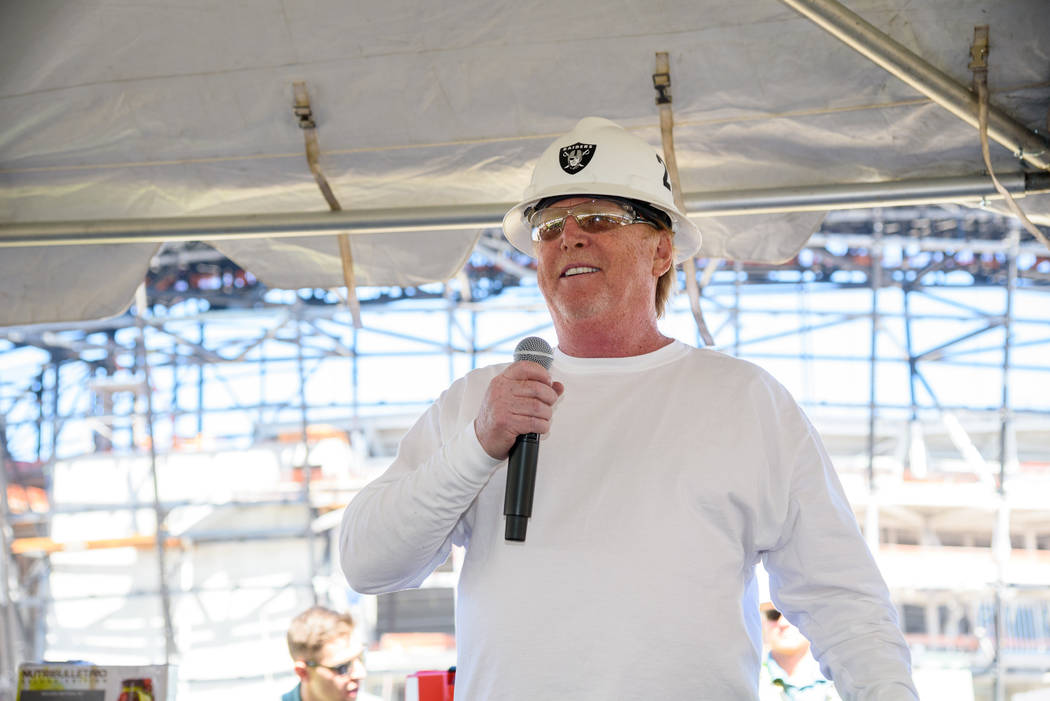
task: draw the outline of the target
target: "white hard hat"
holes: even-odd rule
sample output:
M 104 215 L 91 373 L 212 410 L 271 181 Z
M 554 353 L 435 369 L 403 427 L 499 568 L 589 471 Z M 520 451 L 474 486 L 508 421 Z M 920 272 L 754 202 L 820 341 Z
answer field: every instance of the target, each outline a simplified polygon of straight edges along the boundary
M 555 140 L 543 153 L 535 165 L 531 181 L 524 194 L 522 202 L 510 210 L 503 219 L 503 230 L 506 237 L 517 249 L 533 256 L 531 229 L 526 217 L 532 207 L 544 198 L 586 195 L 618 197 L 638 200 L 649 204 L 670 216 L 674 235 L 675 263 L 682 262 L 699 251 L 701 235 L 698 229 L 675 204 L 667 171 L 662 158 L 647 142 L 611 121 L 600 117 L 588 117 L 579 121 L 571 132 Z

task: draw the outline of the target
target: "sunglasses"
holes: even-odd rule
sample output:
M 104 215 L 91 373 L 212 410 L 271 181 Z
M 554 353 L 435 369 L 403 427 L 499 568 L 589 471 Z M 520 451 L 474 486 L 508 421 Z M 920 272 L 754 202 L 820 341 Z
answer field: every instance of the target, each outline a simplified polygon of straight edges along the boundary
M 766 619 L 771 622 L 778 622 L 782 615 L 780 611 L 773 609 L 769 609 L 764 612 Z
M 587 233 L 606 233 L 622 227 L 640 223 L 656 228 L 660 228 L 654 217 L 641 215 L 630 204 L 604 199 L 593 199 L 586 202 L 566 207 L 548 207 L 532 212 L 528 217 L 533 241 L 549 242 L 557 239 L 563 232 L 566 219 L 573 217 L 580 229 Z
M 331 671 L 336 675 L 343 676 L 349 673 L 356 663 L 364 664 L 363 652 L 347 661 L 338 665 L 325 665 L 315 661 L 305 661 L 305 665 L 312 668 L 323 667 Z

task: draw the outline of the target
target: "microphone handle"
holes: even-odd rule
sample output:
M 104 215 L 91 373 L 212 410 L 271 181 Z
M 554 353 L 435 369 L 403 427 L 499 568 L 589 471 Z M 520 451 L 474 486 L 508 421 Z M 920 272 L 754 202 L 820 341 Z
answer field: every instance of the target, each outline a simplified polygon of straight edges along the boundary
M 539 436 L 535 433 L 518 435 L 509 453 L 504 512 L 506 517 L 505 532 L 505 539 L 520 542 L 525 540 L 528 520 L 531 516 L 539 446 Z

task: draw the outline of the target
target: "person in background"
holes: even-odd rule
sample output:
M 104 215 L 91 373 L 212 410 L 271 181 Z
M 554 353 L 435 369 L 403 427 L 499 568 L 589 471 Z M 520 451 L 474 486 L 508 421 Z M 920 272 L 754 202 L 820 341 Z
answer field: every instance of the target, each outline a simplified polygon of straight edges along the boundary
M 456 603 L 457 701 L 605 701 L 626 698 L 753 701 L 758 698 L 761 629 L 754 569 L 762 561 L 770 573 L 773 598 L 812 641 L 815 654 L 849 701 L 916 701 L 908 651 L 886 588 L 817 432 L 784 387 L 758 366 L 710 349 L 697 349 L 663 334 L 657 322 L 675 285 L 675 264 L 691 259 L 700 249 L 700 230 L 676 205 L 664 160 L 646 141 L 608 120 L 590 116 L 543 151 L 523 199 L 504 216 L 503 233 L 516 248 L 536 259 L 537 283 L 550 313 L 558 343 L 550 370 L 527 360 L 476 369 L 453 383 L 405 435 L 390 469 L 356 495 L 344 513 L 340 536 L 341 566 L 355 592 L 380 593 L 419 586 L 457 544 L 465 547 Z M 528 542 L 505 540 L 503 514 L 508 454 L 519 434 L 541 434 Z
M 358 699 L 361 682 L 367 674 L 364 665 L 364 648 L 353 639 L 354 622 L 350 615 L 315 605 L 292 619 L 287 635 L 288 648 L 299 683 L 282 696 L 282 701 L 345 701 Z
M 841 701 L 832 684 L 822 675 L 818 664 L 810 652 L 811 644 L 794 625 L 789 622 L 768 600 L 759 606 L 762 615 L 764 656 L 760 678 L 759 691 L 761 701 Z

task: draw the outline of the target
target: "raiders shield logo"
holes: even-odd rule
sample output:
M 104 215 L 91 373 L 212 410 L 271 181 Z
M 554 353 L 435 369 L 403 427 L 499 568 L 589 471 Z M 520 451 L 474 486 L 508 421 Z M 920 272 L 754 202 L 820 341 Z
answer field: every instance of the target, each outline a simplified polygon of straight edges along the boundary
M 592 158 L 596 149 L 596 145 L 592 144 L 577 143 L 567 146 L 561 148 L 559 154 L 559 162 L 562 169 L 567 173 L 573 175 L 584 169 L 588 165 Z
M 658 162 L 663 168 L 664 175 L 662 181 L 663 186 L 670 191 L 672 190 L 671 184 L 670 184 L 668 171 L 666 166 L 662 158 L 657 154 L 656 157 Z

